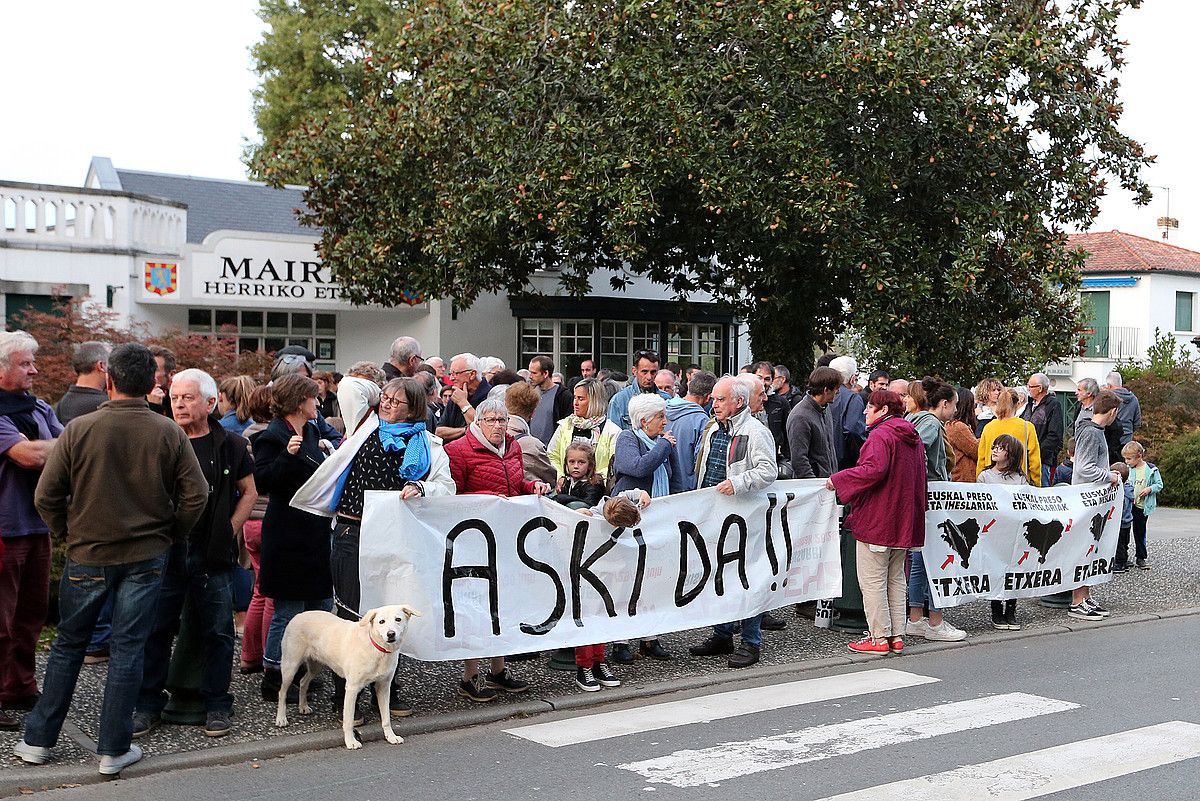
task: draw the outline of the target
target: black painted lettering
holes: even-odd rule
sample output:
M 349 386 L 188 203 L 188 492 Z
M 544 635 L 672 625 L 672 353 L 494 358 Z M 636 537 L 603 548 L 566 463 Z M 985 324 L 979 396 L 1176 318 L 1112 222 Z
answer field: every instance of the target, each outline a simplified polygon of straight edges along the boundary
M 236 266 L 231 258 L 227 257 L 222 257 L 221 279 L 235 278 L 250 279 L 250 272 L 251 266 L 249 258 L 245 258 Z
M 608 617 L 615 617 L 616 613 L 613 599 L 607 588 L 591 570 L 592 566 L 615 546 L 616 540 L 610 537 L 589 556 L 584 560 L 583 553 L 589 527 L 588 521 L 580 521 L 576 527 L 570 565 L 570 578 L 572 594 L 572 614 L 575 624 L 579 627 L 583 626 L 581 614 L 581 580 L 587 581 L 600 596 L 604 603 Z
M 675 602 L 677 607 L 683 607 L 695 599 L 703 590 L 712 572 L 711 561 L 701 534 L 695 525 L 688 521 L 678 521 L 680 535 L 679 570 L 675 592 Z M 685 591 L 684 586 L 687 580 L 689 559 L 688 557 L 689 543 L 694 547 L 701 561 L 703 569 L 703 574 L 692 589 Z
M 767 555 L 771 566 L 772 575 L 778 574 L 778 560 L 772 534 L 772 514 L 777 505 L 778 499 L 776 494 L 769 491 L 766 495 L 768 502 L 768 506 L 765 519 L 765 532 L 764 536 Z
M 304 274 L 303 283 L 325 283 L 319 275 L 323 265 L 319 262 L 304 261 L 302 263 Z
M 495 535 L 486 522 L 476 519 L 468 519 L 455 526 L 447 536 L 445 547 L 445 557 L 443 573 L 443 604 L 444 636 L 451 639 L 455 633 L 455 620 L 453 602 L 453 581 L 461 579 L 482 579 L 487 581 L 489 586 L 489 607 L 493 635 L 500 636 L 498 600 L 498 585 L 496 564 L 497 550 Z M 478 531 L 484 538 L 487 549 L 487 565 L 465 565 L 457 566 L 453 565 L 455 541 L 463 533 L 472 530 Z
M 632 533 L 638 548 L 638 558 L 633 587 L 631 591 L 628 607 L 628 615 L 633 618 L 637 613 L 637 606 L 642 590 L 647 558 L 647 548 L 644 537 L 640 528 L 635 528 Z M 614 539 L 618 532 L 614 532 Z
M 721 533 L 718 540 L 716 555 L 715 591 L 718 597 L 724 595 L 724 582 L 723 575 L 725 566 L 732 562 L 736 562 L 738 567 L 738 576 L 744 590 L 749 590 L 749 584 L 746 571 L 746 557 L 747 525 L 745 519 L 735 514 L 729 514 L 723 523 Z M 726 540 L 731 528 L 738 528 L 738 547 L 729 553 L 725 551 Z
M 551 532 L 557 529 L 557 524 L 545 517 L 537 517 L 527 522 L 519 531 L 516 542 L 518 557 L 522 563 L 533 570 L 548 576 L 554 584 L 556 597 L 553 609 L 548 618 L 540 624 L 519 623 L 519 628 L 524 633 L 534 635 L 543 635 L 551 631 L 561 619 L 565 610 L 566 599 L 564 586 L 559 576 L 551 565 L 531 557 L 526 548 L 526 540 L 535 531 L 541 529 Z

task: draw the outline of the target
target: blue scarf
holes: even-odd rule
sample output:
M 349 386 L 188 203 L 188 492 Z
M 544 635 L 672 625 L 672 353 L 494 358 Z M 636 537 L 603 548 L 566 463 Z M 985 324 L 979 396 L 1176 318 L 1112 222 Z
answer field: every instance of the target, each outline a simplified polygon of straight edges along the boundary
M 669 475 L 667 464 L 669 457 L 668 452 L 668 459 L 659 464 L 654 470 L 651 497 L 662 497 L 670 494 L 669 483 Z M 639 439 L 653 451 L 658 441 L 651 439 L 643 430 L 639 429 L 634 432 Z
M 403 461 L 399 472 L 401 477 L 407 481 L 419 481 L 428 475 L 431 465 L 431 454 L 426 433 L 427 429 L 424 421 L 388 423 L 380 421 L 378 435 L 385 452 L 403 452 Z

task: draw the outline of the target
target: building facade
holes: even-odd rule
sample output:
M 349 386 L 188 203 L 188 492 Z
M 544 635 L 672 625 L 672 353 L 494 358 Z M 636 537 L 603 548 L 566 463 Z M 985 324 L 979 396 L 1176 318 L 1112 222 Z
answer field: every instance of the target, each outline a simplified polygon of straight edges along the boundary
M 549 353 L 567 376 L 577 372 L 580 361 L 590 357 L 606 368 L 628 371 L 633 352 L 645 348 L 662 352 L 664 359 L 724 372 L 750 359 L 744 330 L 730 308 L 698 295 L 688 302 L 667 301 L 663 287 L 640 280 L 621 293 L 607 289 L 607 276 L 598 276 L 586 297 L 561 297 L 554 273 L 538 273 L 520 293 L 483 295 L 467 310 L 452 301 L 411 299 L 394 307 L 354 306 L 342 299 L 333 271 L 318 258 L 314 230 L 298 225 L 296 211 L 304 206 L 300 187 L 277 189 L 253 182 L 216 180 L 118 169 L 106 158 L 93 158 L 82 188 L 0 182 L 0 300 L 6 320 L 20 308 L 47 309 L 55 298 L 84 298 L 117 312 L 123 322 L 142 320 L 158 331 L 169 328 L 237 338 L 241 350 L 272 350 L 298 343 L 316 352 L 321 368 L 344 368 L 357 360 L 384 361 L 391 340 L 402 333 L 416 337 L 431 356 L 467 351 L 500 357 L 509 365 L 524 366 L 534 354 Z

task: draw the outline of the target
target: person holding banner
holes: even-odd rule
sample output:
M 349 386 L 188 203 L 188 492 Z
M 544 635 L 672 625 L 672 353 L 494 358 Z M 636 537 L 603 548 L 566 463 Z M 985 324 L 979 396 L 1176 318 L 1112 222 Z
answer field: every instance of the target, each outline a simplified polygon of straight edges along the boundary
M 1109 448 L 1105 436 L 1105 428 L 1112 425 L 1116 419 L 1121 400 L 1110 391 L 1102 391 L 1094 398 L 1090 417 L 1078 420 L 1076 430 L 1076 446 L 1072 476 L 1072 485 L 1108 482 L 1115 484 L 1121 480 L 1119 474 L 1109 468 Z M 1087 621 L 1101 620 L 1109 617 L 1109 612 L 1090 596 L 1090 588 L 1085 584 L 1072 591 L 1071 605 L 1068 612 L 1069 618 Z
M 455 486 L 441 440 L 428 432 L 425 386 L 415 378 L 399 378 L 389 381 L 381 391 L 378 415 L 369 414 L 355 433 L 321 465 L 293 497 L 290 506 L 318 516 L 335 518 L 331 556 L 335 614 L 342 619 L 357 621 L 365 610 L 360 609 L 359 546 L 366 490 L 387 490 L 398 492 L 402 500 L 455 494 Z M 389 700 L 392 717 L 411 715 L 411 706 L 396 697 L 394 682 Z M 343 708 L 345 679 L 334 674 L 333 710 L 340 713 Z
M 632 429 L 621 432 L 617 439 L 612 468 L 616 480 L 612 492 L 613 496 L 632 489 L 647 491 L 652 498 L 685 491 L 683 471 L 676 446 L 676 438 L 670 433 L 665 431 L 667 402 L 655 394 L 640 394 L 631 398 L 627 407 Z M 666 660 L 672 657 L 655 637 L 642 638 L 640 646 L 641 654 L 655 659 Z M 630 642 L 620 641 L 613 644 L 613 661 L 627 665 L 635 660 Z
M 508 432 L 509 415 L 503 399 L 486 399 L 476 407 L 474 420 L 470 422 L 463 436 L 446 446 L 445 451 L 449 458 L 450 470 L 458 494 L 489 494 L 507 497 L 532 494 L 543 495 L 552 490 L 546 482 L 525 480 L 521 448 Z M 478 659 L 465 660 L 463 676 L 457 693 L 479 703 L 495 699 L 497 690 L 512 693 L 526 692 L 531 687 L 527 682 L 517 679 L 505 665 L 505 657 L 491 658 L 491 672 L 481 678 Z
M 978 482 L 983 484 L 1027 485 L 1028 481 L 1023 471 L 1024 461 L 1024 448 L 1012 435 L 1004 434 L 997 437 L 992 447 L 991 459 L 992 465 L 978 476 Z M 1017 601 L 1013 598 L 1006 601 L 995 600 L 991 601 L 992 624 L 995 629 L 1020 631 L 1021 627 L 1016 618 Z
M 899 395 L 889 391 L 874 391 L 870 395 L 863 415 L 869 432 L 855 467 L 835 472 L 826 482 L 826 488 L 836 491 L 838 499 L 853 506 L 846 523 L 855 537 L 857 573 L 869 629 L 865 637 L 848 645 L 851 651 L 880 655 L 903 650 L 906 606 L 905 560 L 908 549 L 923 547 L 925 539 L 926 471 L 924 447 L 916 428 L 902 417 L 905 408 Z
M 957 394 L 952 386 L 927 376 L 924 380 L 911 380 L 906 397 L 907 419 L 916 428 L 924 446 L 926 481 L 948 481 L 952 458 L 946 442 L 945 423 L 955 417 L 957 412 Z M 966 638 L 966 633 L 945 620 L 942 613 L 936 606 L 920 549 L 915 549 L 910 553 L 908 576 L 909 613 L 906 634 L 936 641 L 960 641 Z M 924 614 L 928 606 L 928 617 Z
M 547 447 L 549 461 L 557 473 L 560 487 L 565 481 L 566 472 L 565 463 L 566 448 L 574 440 L 581 439 L 590 443 L 595 450 L 597 473 L 607 478 L 617 436 L 621 433 L 621 428 L 607 417 L 609 401 L 602 382 L 594 378 L 584 378 L 573 389 L 573 414 L 561 420 Z
M 701 434 L 697 455 L 696 471 L 698 488 L 716 487 L 717 491 L 728 496 L 750 492 L 761 492 L 775 480 L 778 474 L 774 439 L 767 427 L 753 417 L 749 409 L 750 391 L 746 384 L 729 375 L 718 380 L 711 395 L 714 419 Z M 714 626 L 713 634 L 701 644 L 690 648 L 691 655 L 704 656 L 731 654 L 728 663 L 731 668 L 749 667 L 759 661 L 762 641 L 761 626 L 762 614 L 741 620 L 741 644 L 735 652 L 733 645 L 733 622 Z

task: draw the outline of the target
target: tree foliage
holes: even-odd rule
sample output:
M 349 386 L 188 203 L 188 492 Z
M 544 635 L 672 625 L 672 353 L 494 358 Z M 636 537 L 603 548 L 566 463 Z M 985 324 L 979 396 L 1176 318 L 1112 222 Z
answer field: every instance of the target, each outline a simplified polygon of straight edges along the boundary
M 756 355 L 797 364 L 849 324 L 861 329 L 872 349 L 892 368 L 967 377 L 1044 362 L 1069 351 L 1076 327 L 1079 254 L 1066 250 L 1064 228 L 1089 224 L 1109 178 L 1149 199 L 1138 169 L 1151 159 L 1119 129 L 1117 17 L 1141 0 L 1068 0 L 1059 4 L 1013 0 L 659 1 L 547 3 L 265 0 L 262 12 L 273 31 L 256 52 L 264 79 L 258 114 L 264 140 L 250 155 L 255 173 L 270 182 L 307 182 L 308 223 L 322 227 L 320 249 L 352 301 L 395 304 L 405 288 L 467 304 L 486 291 L 520 292 L 534 270 L 555 270 L 565 292 L 586 293 L 591 276 L 606 276 L 618 287 L 640 274 L 683 296 L 702 291 L 737 305 L 748 319 Z

